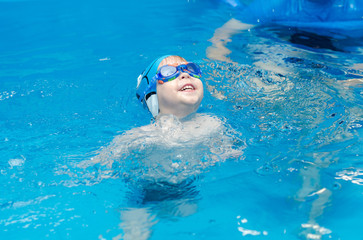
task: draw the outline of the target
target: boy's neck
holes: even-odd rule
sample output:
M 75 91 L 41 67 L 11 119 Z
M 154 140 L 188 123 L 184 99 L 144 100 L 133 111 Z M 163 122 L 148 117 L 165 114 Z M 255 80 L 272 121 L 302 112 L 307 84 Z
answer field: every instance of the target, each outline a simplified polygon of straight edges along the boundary
M 187 121 L 194 117 L 196 113 L 194 112 L 191 113 L 186 115 L 178 116 L 174 114 L 161 113 L 154 119 L 157 121 L 161 119 L 169 118 L 173 118 L 178 120 L 182 122 L 185 121 Z

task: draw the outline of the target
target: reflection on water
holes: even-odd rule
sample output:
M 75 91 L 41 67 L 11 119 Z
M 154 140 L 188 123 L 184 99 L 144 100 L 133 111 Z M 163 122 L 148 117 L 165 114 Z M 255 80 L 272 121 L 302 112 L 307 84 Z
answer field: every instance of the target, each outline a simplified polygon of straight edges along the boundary
M 238 232 L 239 230 L 242 234 L 242 236 L 250 235 L 255 236 L 263 235 L 266 236 L 268 235 L 268 232 L 266 231 L 262 231 L 262 232 L 255 230 L 248 229 L 243 227 L 248 221 L 248 220 L 244 218 L 242 219 L 241 220 L 241 216 L 237 216 L 238 224 Z
M 352 167 L 353 168 L 346 169 L 336 173 L 337 176 L 336 179 L 340 179 L 354 183 L 354 184 L 363 185 L 363 169 L 356 169 Z
M 233 118 L 238 118 L 242 126 L 248 129 L 246 158 L 258 151 L 260 157 L 266 162 L 255 171 L 263 176 L 267 173 L 277 173 L 294 166 L 297 161 L 303 163 L 299 171 L 301 179 L 301 186 L 294 195 L 294 199 L 309 208 L 306 222 L 301 223 L 300 235 L 306 239 L 320 239 L 325 235 L 332 237 L 332 231 L 319 224 L 327 208 L 331 208 L 334 185 L 322 182 L 322 176 L 333 164 L 354 160 L 354 158 L 345 159 L 349 151 L 359 157 L 362 153 L 361 142 L 362 137 L 357 130 L 362 127 L 363 111 L 361 86 L 350 84 L 350 82 L 362 82 L 363 70 L 350 63 L 353 58 L 363 60 L 359 55 L 343 50 L 342 41 L 306 32 L 297 32 L 288 28 L 272 29 L 262 29 L 244 28 L 233 20 L 216 31 L 216 36 L 225 36 L 222 40 L 217 37 L 212 38 L 213 45 L 208 51 L 211 58 L 220 61 L 211 61 L 205 65 L 208 73 L 207 84 L 209 90 L 215 98 L 230 102 L 234 110 Z M 359 171 L 350 170 L 343 170 L 337 173 L 336 179 L 344 179 L 360 185 Z M 231 31 L 229 24 L 233 24 L 238 30 Z M 262 147 L 268 154 L 260 153 Z M 352 46 L 347 45 L 346 49 L 353 50 Z M 271 44 L 272 39 L 275 43 Z

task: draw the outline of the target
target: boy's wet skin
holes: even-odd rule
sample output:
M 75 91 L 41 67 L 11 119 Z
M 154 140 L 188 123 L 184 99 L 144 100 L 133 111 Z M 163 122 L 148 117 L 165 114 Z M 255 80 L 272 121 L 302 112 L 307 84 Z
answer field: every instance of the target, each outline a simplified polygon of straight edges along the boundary
M 157 92 L 158 100 L 159 104 L 160 114 L 172 114 L 178 117 L 178 118 L 182 118 L 196 111 L 198 108 L 203 98 L 203 85 L 201 80 L 192 76 L 185 72 L 182 72 L 176 79 L 168 82 L 162 83 L 157 83 Z M 176 65 L 186 64 L 186 62 L 178 59 L 170 61 L 166 61 L 165 59 L 160 63 L 159 67 L 169 64 Z

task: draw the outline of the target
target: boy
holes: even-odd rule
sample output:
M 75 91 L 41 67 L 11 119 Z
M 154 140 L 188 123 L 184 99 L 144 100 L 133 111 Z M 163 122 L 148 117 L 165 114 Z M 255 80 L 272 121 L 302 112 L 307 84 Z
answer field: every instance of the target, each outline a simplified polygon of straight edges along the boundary
M 111 144 L 100 151 L 98 155 L 92 158 L 91 164 L 100 163 L 103 169 L 99 173 L 100 178 L 114 177 L 115 172 L 132 181 L 140 179 L 155 182 L 159 181 L 171 183 L 179 183 L 198 174 L 204 168 L 231 157 L 235 158 L 242 155 L 243 143 L 236 146 L 236 142 L 241 143 L 234 133 L 226 128 L 220 119 L 206 114 L 197 114 L 196 112 L 203 98 L 203 85 L 201 79 L 201 71 L 198 65 L 188 62 L 183 57 L 167 55 L 156 59 L 144 71 L 138 78 L 137 91 L 136 95 L 139 100 L 151 113 L 155 120 L 152 124 L 130 130 L 121 135 L 115 137 Z M 90 162 L 84 166 L 88 166 Z
M 121 220 L 120 227 L 124 230 L 123 239 L 127 240 L 131 239 L 147 240 L 150 236 L 152 227 L 157 221 L 154 216 L 187 216 L 194 213 L 197 207 L 196 198 L 198 191 L 194 185 L 194 177 L 199 174 L 205 168 L 228 158 L 241 156 L 244 144 L 237 138 L 236 134 L 226 128 L 220 119 L 204 114 L 197 114 L 196 112 L 203 98 L 203 87 L 200 68 L 196 64 L 188 62 L 183 57 L 167 55 L 153 61 L 138 78 L 136 97 L 151 113 L 155 120 L 152 124 L 132 129 L 121 135 L 115 137 L 110 145 L 101 150 L 99 154 L 82 167 L 97 165 L 98 169 L 97 175 L 99 181 L 105 178 L 122 176 L 129 184 L 132 190 L 127 197 L 130 201 L 121 212 Z

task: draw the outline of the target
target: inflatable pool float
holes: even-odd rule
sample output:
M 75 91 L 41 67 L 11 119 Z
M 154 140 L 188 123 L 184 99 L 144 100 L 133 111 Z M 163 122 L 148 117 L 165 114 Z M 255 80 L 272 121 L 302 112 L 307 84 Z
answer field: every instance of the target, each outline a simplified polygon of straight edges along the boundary
M 321 33 L 320 31 L 327 32 L 340 33 L 354 37 L 363 37 L 363 1 L 359 0 L 219 0 L 230 5 L 236 10 L 235 18 L 246 24 L 260 25 L 263 24 L 275 24 L 304 29 L 319 29 L 319 31 L 313 31 Z

